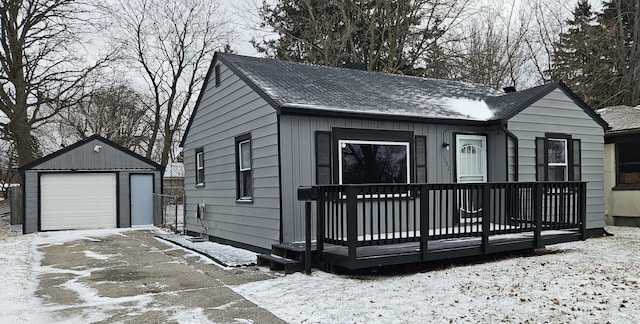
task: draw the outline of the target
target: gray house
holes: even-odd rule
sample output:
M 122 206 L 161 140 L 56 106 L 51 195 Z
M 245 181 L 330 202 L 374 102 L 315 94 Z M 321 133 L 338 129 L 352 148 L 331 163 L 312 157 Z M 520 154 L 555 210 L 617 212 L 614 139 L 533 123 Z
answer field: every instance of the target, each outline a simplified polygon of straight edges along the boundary
M 468 224 L 481 224 L 485 216 L 486 230 L 507 229 L 522 232 L 552 224 L 581 228 L 581 236 L 602 235 L 604 224 L 603 179 L 603 135 L 607 124 L 560 81 L 522 91 L 499 92 L 484 85 L 371 72 L 217 53 L 214 58 L 182 141 L 185 162 L 186 230 L 192 234 L 206 234 L 211 239 L 259 250 L 268 250 L 275 244 L 305 241 L 304 208 L 297 196 L 298 187 L 317 185 L 321 196 L 313 213 L 313 239 L 320 246 L 347 247 L 347 235 L 358 246 L 405 243 L 415 241 L 436 240 L 443 229 L 462 237 Z M 538 206 L 535 183 L 555 183 L 558 188 L 546 188 Z M 585 185 L 583 189 L 564 187 L 564 183 Z M 352 205 L 347 206 L 349 189 L 354 191 Z M 510 223 L 497 223 L 500 216 Z M 428 206 L 433 209 L 419 213 Z
M 116 228 L 140 225 L 158 224 L 160 220 L 154 219 L 153 212 L 153 193 L 162 193 L 162 166 L 98 135 L 94 135 L 46 156 L 20 168 L 23 180 L 24 195 L 23 232 L 28 233 L 39 231 L 78 229 Z

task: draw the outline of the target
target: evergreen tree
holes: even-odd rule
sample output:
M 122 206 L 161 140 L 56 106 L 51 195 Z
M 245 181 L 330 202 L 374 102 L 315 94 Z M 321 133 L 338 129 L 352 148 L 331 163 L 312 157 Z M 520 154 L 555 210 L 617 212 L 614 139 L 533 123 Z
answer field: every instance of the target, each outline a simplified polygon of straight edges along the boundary
M 609 85 L 612 89 L 611 104 L 622 104 L 632 106 L 640 105 L 640 1 L 636 0 L 610 0 L 603 3 L 604 10 L 598 17 L 598 21 L 608 34 L 602 43 L 607 45 L 608 52 L 613 63 L 611 80 Z
M 610 49 L 604 41 L 607 31 L 604 27 L 597 23 L 598 17 L 587 0 L 581 0 L 574 9 L 572 18 L 566 21 L 569 30 L 561 34 L 555 48 L 552 58 L 552 69 L 546 72 L 552 80 L 562 80 L 587 103 L 594 108 L 598 108 L 602 106 L 611 104 L 615 91 L 609 83 L 614 72 Z
M 275 5 L 263 4 L 260 12 L 264 27 L 268 27 L 278 34 L 277 38 L 253 43 L 255 48 L 270 57 L 286 60 L 336 66 L 340 66 L 352 62 L 364 63 L 368 70 L 417 75 L 446 75 L 446 67 L 438 58 L 436 54 L 442 51 L 438 42 L 453 19 L 457 18 L 458 1 L 443 3 L 426 0 L 281 0 Z

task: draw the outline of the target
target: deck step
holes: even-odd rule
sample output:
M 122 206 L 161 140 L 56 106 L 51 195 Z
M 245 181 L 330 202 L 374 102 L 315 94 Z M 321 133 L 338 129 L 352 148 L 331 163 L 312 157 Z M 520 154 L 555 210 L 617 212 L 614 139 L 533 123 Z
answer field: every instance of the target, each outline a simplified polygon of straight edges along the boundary
M 266 254 L 258 255 L 257 265 L 262 266 L 270 265 L 269 266 L 271 270 L 283 270 L 287 274 L 291 274 L 289 273 L 304 271 L 304 264 L 306 252 L 305 244 L 301 242 L 294 242 L 290 243 L 281 243 L 272 245 L 271 254 Z M 312 243 L 312 257 L 316 250 L 316 245 Z
M 276 255 L 270 254 L 262 254 L 257 256 L 257 266 L 264 266 L 268 265 L 271 270 L 275 270 L 284 271 L 287 275 L 295 272 L 299 272 L 304 270 L 304 263 L 300 261 L 281 257 Z

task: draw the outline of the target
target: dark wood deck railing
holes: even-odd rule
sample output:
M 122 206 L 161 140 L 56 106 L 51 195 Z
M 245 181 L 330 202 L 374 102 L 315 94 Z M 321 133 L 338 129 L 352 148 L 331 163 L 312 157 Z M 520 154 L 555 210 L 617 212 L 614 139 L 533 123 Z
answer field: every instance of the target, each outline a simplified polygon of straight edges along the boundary
M 425 254 L 429 241 L 448 239 L 481 238 L 483 250 L 487 246 L 490 236 L 516 233 L 533 232 L 537 247 L 542 247 L 541 231 L 575 229 L 584 234 L 586 182 L 518 182 L 513 183 L 435 184 L 378 184 L 356 185 L 323 185 L 299 189 L 299 200 L 316 200 L 316 237 L 317 250 L 321 252 L 325 243 L 348 247 L 349 258 L 357 258 L 356 249 L 360 247 L 418 242 Z

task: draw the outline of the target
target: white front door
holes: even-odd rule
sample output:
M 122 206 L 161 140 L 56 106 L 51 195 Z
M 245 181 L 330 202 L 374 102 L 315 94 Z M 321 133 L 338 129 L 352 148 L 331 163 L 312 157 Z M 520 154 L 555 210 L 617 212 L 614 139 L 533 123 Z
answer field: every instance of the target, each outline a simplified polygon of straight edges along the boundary
M 456 135 L 456 174 L 458 183 L 478 183 L 487 182 L 486 136 L 482 135 Z M 480 189 L 471 187 L 473 188 L 460 189 L 457 194 L 459 213 L 459 221 L 462 223 L 476 223 L 481 221 L 482 206 L 481 201 L 482 201 Z
M 486 145 L 486 136 L 482 135 L 456 135 L 456 174 L 458 183 L 470 183 L 487 182 L 487 168 Z

